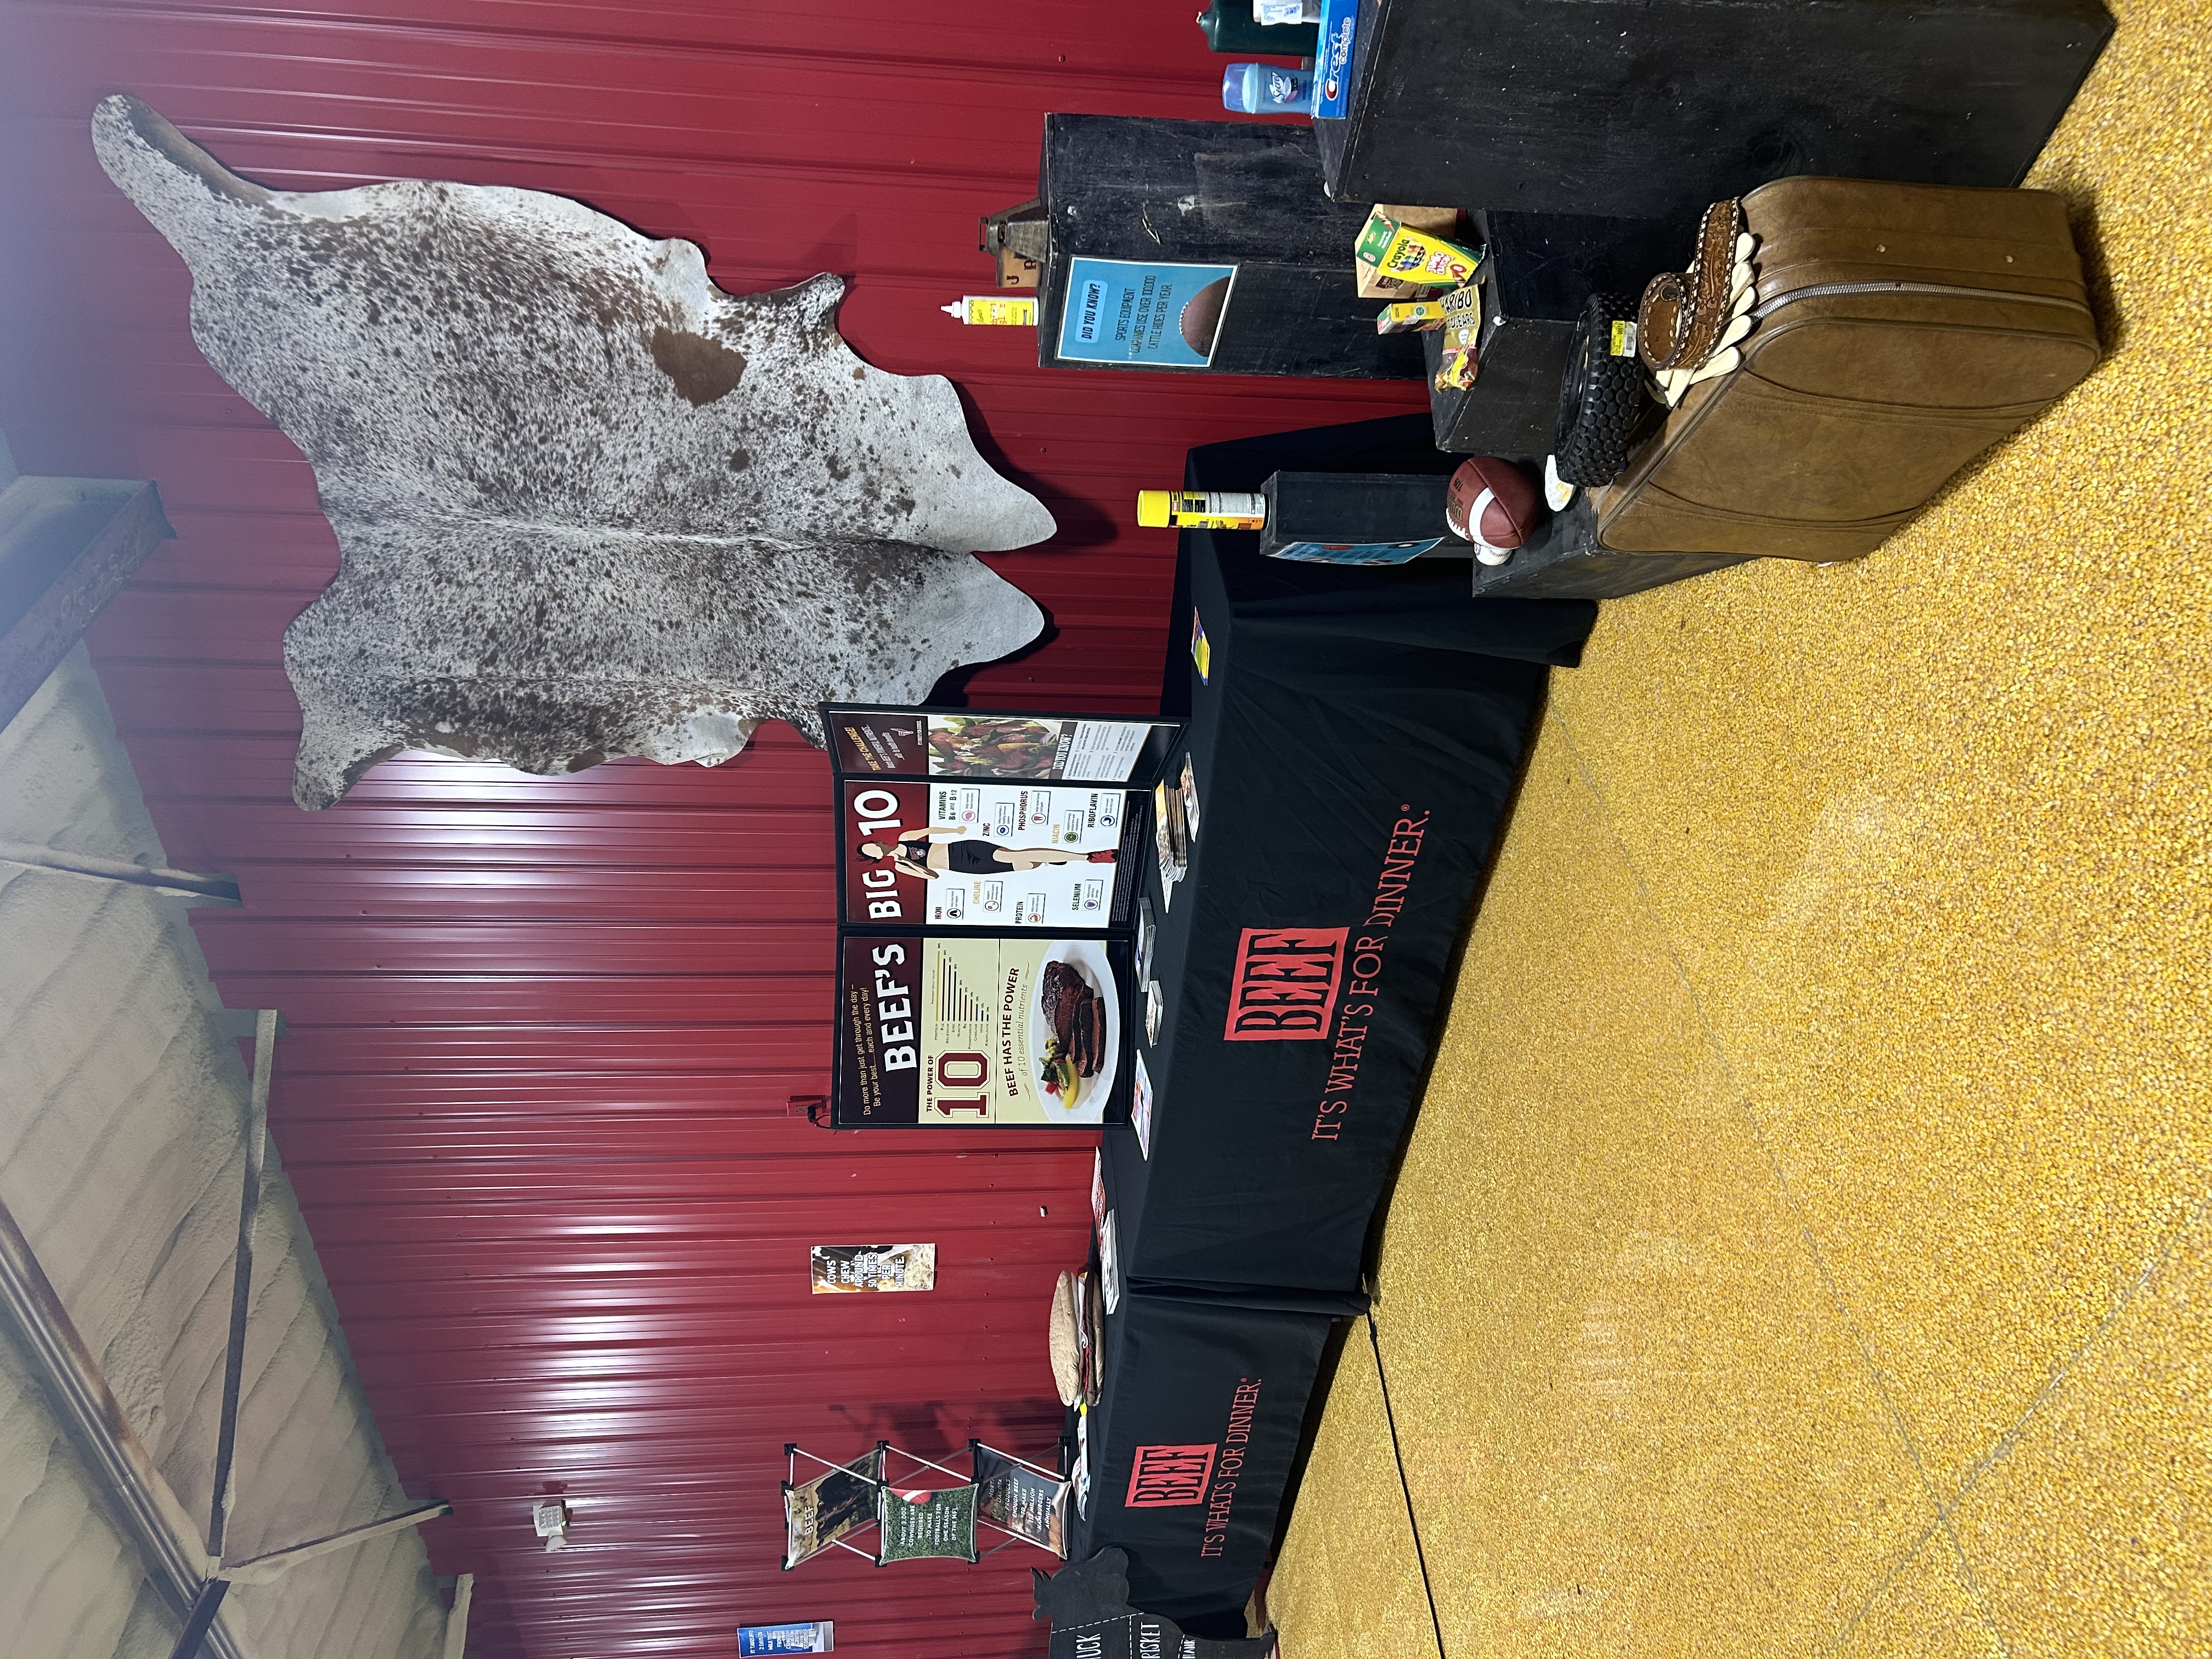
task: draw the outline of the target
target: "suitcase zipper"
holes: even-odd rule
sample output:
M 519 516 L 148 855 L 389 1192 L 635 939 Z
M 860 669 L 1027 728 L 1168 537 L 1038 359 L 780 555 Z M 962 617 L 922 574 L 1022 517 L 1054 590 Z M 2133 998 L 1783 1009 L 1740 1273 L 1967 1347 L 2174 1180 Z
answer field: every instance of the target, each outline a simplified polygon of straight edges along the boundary
M 1996 301 L 2010 303 L 2041 304 L 2070 309 L 2087 316 L 2094 316 L 2084 302 L 2065 298 L 1959 286 L 1904 281 L 1877 281 L 1831 283 L 1790 290 L 1760 304 L 1748 314 L 1760 321 L 1785 304 L 1812 298 L 1875 294 L 1921 294 Z

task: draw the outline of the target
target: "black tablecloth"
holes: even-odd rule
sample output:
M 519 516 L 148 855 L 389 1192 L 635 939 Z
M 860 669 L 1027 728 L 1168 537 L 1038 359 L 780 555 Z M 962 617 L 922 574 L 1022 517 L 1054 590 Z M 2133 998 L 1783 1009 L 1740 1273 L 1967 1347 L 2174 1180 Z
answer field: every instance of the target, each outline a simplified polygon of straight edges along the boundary
M 1127 1293 L 1105 1322 L 1105 1390 L 1088 1424 L 1090 1500 L 1073 1528 L 1068 1559 L 1079 1561 L 1109 1544 L 1127 1551 L 1133 1605 L 1176 1620 L 1192 1635 L 1242 1635 L 1242 1611 L 1269 1550 L 1334 1320 L 1325 1314 Z
M 1384 570 L 1340 568 L 1261 558 L 1256 533 L 1184 534 L 1164 709 L 1183 716 L 1202 811 L 1188 873 L 1166 904 L 1156 872 L 1146 886 L 1161 925 L 1155 960 L 1167 1010 L 1158 1042 L 1138 1042 L 1156 1094 L 1149 1158 L 1129 1127 L 1108 1129 L 1103 1150 L 1126 1292 L 1107 1325 L 1103 1396 L 1090 1423 L 1091 1503 L 1074 1530 L 1073 1559 L 1111 1544 L 1129 1551 L 1133 1600 L 1200 1634 L 1232 1634 L 1274 1531 L 1334 1321 L 1357 1310 L 1366 1238 L 1415 1103 L 1449 960 L 1504 816 L 1552 665 L 1573 665 L 1597 613 L 1590 601 L 1474 599 L 1465 562 L 1436 561 Z M 1456 461 L 1432 448 L 1425 416 L 1210 446 L 1190 453 L 1188 487 L 1255 489 L 1274 471 L 1449 471 Z M 1227 1030 L 1239 950 L 1255 929 L 1257 1024 L 1267 1024 L 1268 987 L 1311 984 L 1335 931 L 1336 989 L 1324 1036 L 1231 1041 Z M 1187 648 L 1194 606 L 1211 646 L 1211 673 L 1201 682 Z M 1174 1485 L 1211 1455 L 1211 1486 L 1200 1503 Z M 1215 1493 L 1233 1446 L 1235 1487 Z M 1149 1482 L 1129 1501 L 1141 1455 Z
M 1166 901 L 1156 872 L 1147 884 L 1161 922 L 1157 956 L 1166 1012 L 1158 1042 L 1140 1048 L 1157 1097 L 1150 1158 L 1127 1128 L 1108 1132 L 1109 1184 L 1121 1222 L 1122 1268 L 1132 1282 L 1338 1292 L 1357 1290 L 1368 1230 L 1417 1098 L 1449 960 L 1500 828 L 1543 696 L 1548 665 L 1573 665 L 1596 615 L 1591 601 L 1474 599 L 1463 561 L 1428 561 L 1376 571 L 1261 558 L 1255 533 L 1185 533 L 1168 705 L 1182 713 L 1202 811 L 1188 874 Z M 1448 471 L 1419 416 L 1207 447 L 1191 453 L 1189 487 L 1254 489 L 1274 471 Z M 1334 1000 L 1285 1018 L 1326 1023 L 1283 1040 L 1264 1040 L 1267 996 L 1316 994 L 1333 966 Z M 1201 681 L 1186 645 L 1194 607 L 1211 647 L 1211 676 Z M 1240 998 L 1240 1036 L 1228 1033 L 1232 989 Z

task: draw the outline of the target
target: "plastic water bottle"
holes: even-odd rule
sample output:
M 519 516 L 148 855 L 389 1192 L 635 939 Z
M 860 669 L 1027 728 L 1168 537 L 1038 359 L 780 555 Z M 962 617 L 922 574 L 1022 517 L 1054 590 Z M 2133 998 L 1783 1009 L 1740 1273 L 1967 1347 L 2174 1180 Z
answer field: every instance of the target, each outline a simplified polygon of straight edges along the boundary
M 1284 114 L 1311 115 L 1314 100 L 1314 77 L 1310 71 L 1241 61 L 1225 65 L 1223 84 L 1223 104 L 1228 111 L 1257 115 Z

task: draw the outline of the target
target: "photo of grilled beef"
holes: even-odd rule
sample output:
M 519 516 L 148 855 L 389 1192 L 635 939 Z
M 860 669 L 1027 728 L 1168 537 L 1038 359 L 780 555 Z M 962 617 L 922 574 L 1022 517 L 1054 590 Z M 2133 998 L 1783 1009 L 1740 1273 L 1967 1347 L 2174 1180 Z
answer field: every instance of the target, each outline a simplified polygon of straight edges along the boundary
M 1066 962 L 1048 962 L 1043 969 L 1039 994 L 1041 1008 L 1051 1033 L 1066 1047 L 1069 1045 L 1078 1000 L 1089 991 L 1089 986 L 1078 969 Z
M 1096 1076 L 1103 1062 L 1104 1051 L 1105 1013 L 1103 1001 L 1079 969 L 1069 963 L 1056 961 L 1047 963 L 1042 975 L 1039 996 L 1040 1007 L 1050 1033 L 1081 1077 Z
M 1105 1045 L 1105 1007 L 1103 999 L 1094 994 L 1086 998 L 1081 1004 L 1074 1057 L 1079 1073 L 1086 1077 L 1095 1075 L 1103 1063 Z

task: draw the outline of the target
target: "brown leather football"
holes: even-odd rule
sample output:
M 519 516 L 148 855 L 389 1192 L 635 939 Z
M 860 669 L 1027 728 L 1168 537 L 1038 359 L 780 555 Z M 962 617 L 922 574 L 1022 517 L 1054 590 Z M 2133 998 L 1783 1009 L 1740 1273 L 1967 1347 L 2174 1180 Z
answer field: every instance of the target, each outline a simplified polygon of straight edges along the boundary
M 1447 527 L 1454 537 L 1506 551 L 1522 546 L 1540 522 L 1541 510 L 1538 485 L 1521 466 L 1498 456 L 1478 456 L 1465 461 L 1452 475 L 1447 492 Z
M 1194 352 L 1210 356 L 1230 289 L 1230 278 L 1222 278 L 1200 288 L 1184 306 L 1179 318 L 1179 331 L 1186 344 Z

